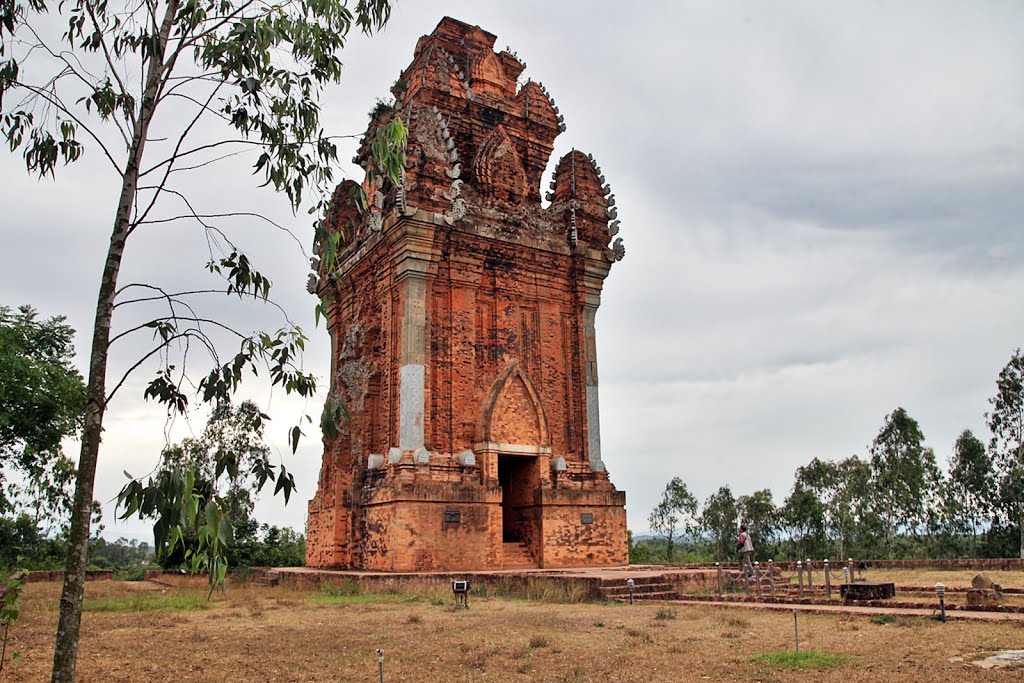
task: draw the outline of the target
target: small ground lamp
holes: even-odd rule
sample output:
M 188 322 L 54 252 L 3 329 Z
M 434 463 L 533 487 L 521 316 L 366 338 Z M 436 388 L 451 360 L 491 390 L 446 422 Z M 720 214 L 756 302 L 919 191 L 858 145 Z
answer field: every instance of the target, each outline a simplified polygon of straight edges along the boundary
M 455 596 L 456 606 L 461 608 L 468 609 L 468 593 L 470 589 L 470 582 L 467 580 L 452 580 L 452 589 Z
M 939 600 L 940 610 L 940 618 L 943 623 L 947 622 L 944 601 L 945 586 L 941 583 L 936 583 L 935 590 L 937 596 Z

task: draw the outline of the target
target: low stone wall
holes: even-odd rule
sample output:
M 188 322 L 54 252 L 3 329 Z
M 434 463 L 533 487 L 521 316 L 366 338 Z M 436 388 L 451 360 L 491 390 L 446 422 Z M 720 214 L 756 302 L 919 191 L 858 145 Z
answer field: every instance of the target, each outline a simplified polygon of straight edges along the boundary
M 470 580 L 474 593 L 482 588 L 486 591 L 503 592 L 524 594 L 549 589 L 564 594 L 578 594 L 581 600 L 603 600 L 599 587 L 601 582 L 599 578 L 556 575 L 549 576 L 532 574 L 472 572 L 449 573 L 417 573 L 383 574 L 351 573 L 332 571 L 307 571 L 299 572 L 279 571 L 281 584 L 304 586 L 329 584 L 340 587 L 355 583 L 361 591 L 381 592 L 432 589 L 450 591 L 452 580 Z
M 54 582 L 63 581 L 64 574 L 63 570 L 44 570 L 29 572 L 28 579 L 28 583 L 47 582 Z M 86 581 L 109 580 L 113 579 L 113 570 L 86 570 Z
M 677 592 L 682 593 L 713 591 L 717 589 L 718 585 L 717 571 L 713 569 L 707 569 L 703 571 L 669 572 L 660 577 L 670 583 Z

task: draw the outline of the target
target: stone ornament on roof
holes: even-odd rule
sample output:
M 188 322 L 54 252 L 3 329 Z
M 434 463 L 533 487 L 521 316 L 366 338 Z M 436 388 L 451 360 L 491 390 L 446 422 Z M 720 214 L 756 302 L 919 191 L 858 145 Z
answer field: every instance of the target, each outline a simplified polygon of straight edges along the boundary
M 565 131 L 565 118 L 542 82 L 528 78 L 519 85 L 525 64 L 509 51 L 494 52 L 495 35 L 446 17 L 434 33 L 419 39 L 411 64 L 403 71 L 392 90 L 396 100 L 390 111 L 400 112 L 409 130 L 405 170 L 399 188 L 368 187 L 370 210 L 360 215 L 345 242 L 350 250 L 383 230 L 399 216 L 413 216 L 418 210 L 432 212 L 441 223 L 453 228 L 488 232 L 511 238 L 598 252 L 598 257 L 614 263 L 625 251 L 612 244 L 620 229 L 614 195 L 592 156 L 573 150 L 558 162 L 542 206 L 540 185 L 558 135 Z M 354 160 L 366 168 L 370 162 L 369 150 L 378 126 L 387 123 L 386 107 L 376 113 Z M 351 218 L 343 212 L 334 212 L 340 218 Z M 557 191 L 563 183 L 569 191 Z

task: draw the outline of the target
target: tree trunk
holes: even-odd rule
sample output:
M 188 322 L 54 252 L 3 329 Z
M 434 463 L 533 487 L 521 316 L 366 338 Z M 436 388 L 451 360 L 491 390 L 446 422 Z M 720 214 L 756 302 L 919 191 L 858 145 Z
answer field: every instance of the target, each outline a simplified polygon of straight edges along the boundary
M 1024 559 L 1024 512 L 1022 512 L 1019 528 L 1020 532 L 1020 551 L 1019 553 L 1020 559 Z
M 122 186 L 99 290 L 90 355 L 85 417 L 71 521 L 53 660 L 52 683 L 74 683 L 80 631 L 95 476 L 106 402 L 106 372 L 111 324 L 119 271 L 126 241 L 130 231 L 130 219 L 136 195 L 139 170 L 149 128 L 155 109 L 164 70 L 163 57 L 179 2 L 170 0 L 160 27 L 158 49 L 149 57 L 146 84 L 122 180 Z

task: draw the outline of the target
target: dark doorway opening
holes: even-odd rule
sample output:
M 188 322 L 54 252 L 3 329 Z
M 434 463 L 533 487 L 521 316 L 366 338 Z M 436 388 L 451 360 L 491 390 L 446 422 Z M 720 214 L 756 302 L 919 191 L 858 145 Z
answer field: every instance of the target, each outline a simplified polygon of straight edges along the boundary
M 504 542 L 530 542 L 532 534 L 533 510 L 535 492 L 539 486 L 537 474 L 537 459 L 533 457 L 511 456 L 498 456 L 498 478 L 502 493 L 502 529 Z

